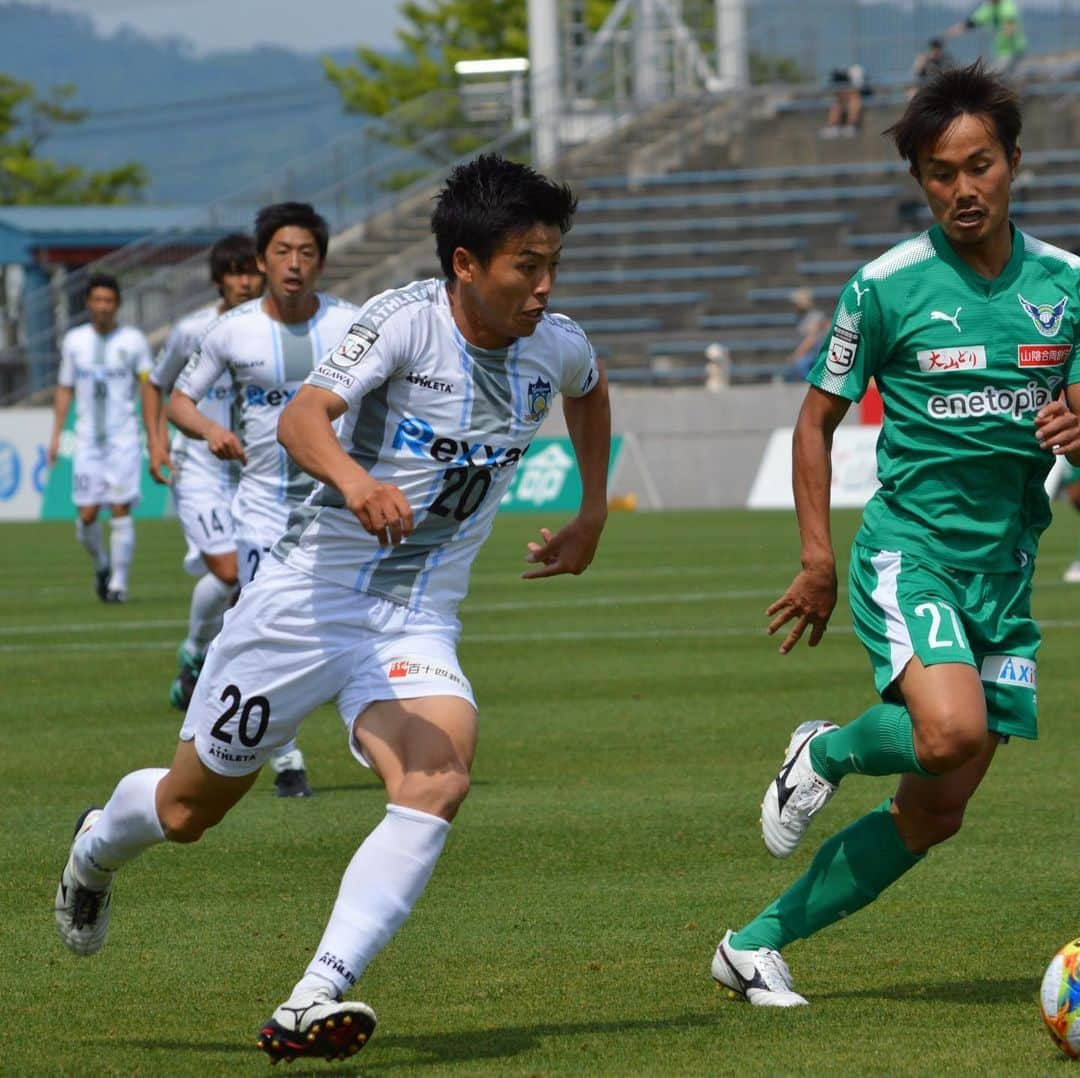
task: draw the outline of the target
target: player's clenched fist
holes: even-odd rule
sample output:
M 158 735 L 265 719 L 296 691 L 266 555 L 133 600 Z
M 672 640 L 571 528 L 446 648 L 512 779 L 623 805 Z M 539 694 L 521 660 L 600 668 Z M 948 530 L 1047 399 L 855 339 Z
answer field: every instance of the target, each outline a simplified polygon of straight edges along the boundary
M 381 546 L 397 545 L 414 530 L 414 521 L 411 507 L 400 489 L 392 484 L 373 482 L 346 494 L 346 506 L 357 518 L 366 531 L 377 538 Z
M 238 460 L 246 463 L 246 454 L 241 441 L 232 431 L 217 425 L 206 437 L 207 446 L 212 454 L 221 460 Z

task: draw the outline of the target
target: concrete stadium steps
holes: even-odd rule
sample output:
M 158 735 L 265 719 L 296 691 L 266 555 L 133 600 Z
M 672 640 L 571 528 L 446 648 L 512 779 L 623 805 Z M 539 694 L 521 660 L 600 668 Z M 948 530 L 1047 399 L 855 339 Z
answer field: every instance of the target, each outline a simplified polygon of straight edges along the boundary
M 661 106 L 600 139 L 567 152 L 556 173 L 573 185 L 581 200 L 573 229 L 566 238 L 561 273 L 552 306 L 581 322 L 617 378 L 694 378 L 704 372 L 704 347 L 716 341 L 729 349 L 734 377 L 756 379 L 776 375 L 794 346 L 797 319 L 789 298 L 794 287 L 809 287 L 817 305 L 829 311 L 846 280 L 861 264 L 930 224 L 921 193 L 880 132 L 896 119 L 901 103 L 884 94 L 869 100 L 862 130 L 852 139 L 821 140 L 817 135 L 830 96 L 824 90 L 797 107 L 776 108 L 783 91 L 744 104 L 705 96 Z M 1067 248 L 1080 244 L 1080 148 L 1080 109 L 1044 99 L 1025 115 L 1025 149 L 1013 204 L 1018 225 Z M 383 221 L 372 222 L 351 236 L 335 238 L 326 279 L 328 289 L 360 302 L 382 288 L 439 272 L 429 228 L 430 192 L 424 192 Z

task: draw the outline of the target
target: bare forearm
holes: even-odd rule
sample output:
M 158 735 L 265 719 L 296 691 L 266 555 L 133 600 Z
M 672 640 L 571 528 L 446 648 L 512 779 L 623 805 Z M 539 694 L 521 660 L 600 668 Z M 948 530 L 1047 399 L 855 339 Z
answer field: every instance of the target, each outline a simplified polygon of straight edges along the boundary
M 200 412 L 194 400 L 182 392 L 174 390 L 167 405 L 166 414 L 173 424 L 189 437 L 201 440 L 208 440 L 212 432 L 218 425 Z
M 54 439 L 58 438 L 65 425 L 73 397 L 73 388 L 65 386 L 58 386 L 55 392 L 54 401 L 54 418 L 53 435 Z
M 579 398 L 564 397 L 564 415 L 582 479 L 582 493 L 581 512 L 606 515 L 607 497 L 607 483 L 611 436 L 611 418 L 606 379 L 601 370 L 599 383 L 586 396 Z
M 151 445 L 156 444 L 164 438 L 165 424 L 161 389 L 149 381 L 143 384 L 141 392 L 142 415 L 148 441 Z
M 832 432 L 818 426 L 800 423 L 797 427 L 793 441 L 793 491 L 801 541 L 801 561 L 804 568 L 830 568 L 835 565 L 835 555 L 831 538 L 830 515 L 831 461 Z

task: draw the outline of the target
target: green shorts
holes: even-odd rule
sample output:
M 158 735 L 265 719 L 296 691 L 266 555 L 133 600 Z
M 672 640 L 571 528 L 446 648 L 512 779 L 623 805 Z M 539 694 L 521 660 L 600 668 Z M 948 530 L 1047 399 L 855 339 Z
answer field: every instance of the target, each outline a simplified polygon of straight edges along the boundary
M 979 670 L 985 694 L 989 728 L 1001 735 L 1037 739 L 1035 657 L 1042 638 L 1029 610 L 1034 559 L 1014 573 L 977 574 L 939 566 L 897 552 L 872 550 L 856 544 L 853 548 L 849 574 L 850 600 L 855 632 L 869 653 L 878 692 L 884 696 L 914 655 L 926 666 L 944 663 L 964 663 Z

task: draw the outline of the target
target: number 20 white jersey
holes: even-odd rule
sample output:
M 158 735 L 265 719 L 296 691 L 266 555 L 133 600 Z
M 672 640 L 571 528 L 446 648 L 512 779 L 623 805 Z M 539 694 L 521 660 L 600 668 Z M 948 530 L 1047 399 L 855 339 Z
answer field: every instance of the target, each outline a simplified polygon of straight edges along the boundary
M 532 336 L 516 340 L 507 348 L 489 352 L 469 344 L 458 330 L 450 310 L 446 283 L 432 278 L 380 294 L 367 303 L 342 342 L 306 380 L 309 385 L 333 391 L 345 400 L 349 408 L 334 426 L 344 450 L 376 479 L 399 487 L 413 508 L 416 530 L 399 547 L 380 547 L 347 509 L 338 490 L 320 483 L 306 503 L 291 514 L 288 530 L 273 550 L 276 557 L 300 570 L 413 608 L 452 616 L 467 591 L 471 563 L 488 532 L 515 470 L 559 392 L 578 398 L 593 389 L 598 377 L 594 352 L 581 328 L 563 315 L 545 315 Z
M 225 313 L 207 329 L 189 363 L 177 379 L 175 388 L 199 402 L 224 373 L 232 377 L 235 430 L 244 446 L 246 457 L 233 505 L 237 534 L 269 546 L 284 530 L 290 510 L 310 495 L 315 481 L 294 464 L 276 440 L 276 428 L 282 410 L 319 361 L 343 337 L 359 313 L 357 306 L 318 292 L 319 308 L 306 323 L 288 324 L 273 320 L 263 309 L 261 298 L 242 304 Z

